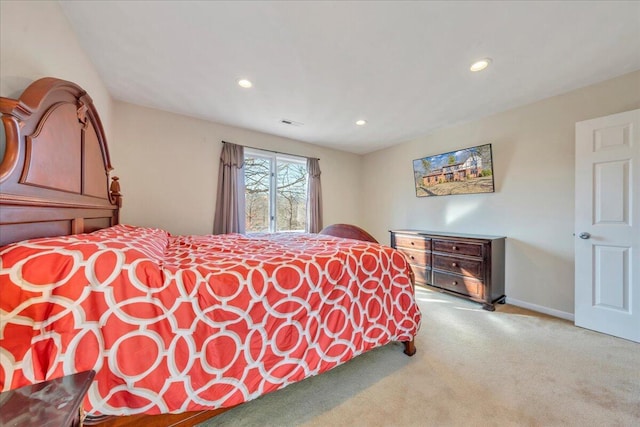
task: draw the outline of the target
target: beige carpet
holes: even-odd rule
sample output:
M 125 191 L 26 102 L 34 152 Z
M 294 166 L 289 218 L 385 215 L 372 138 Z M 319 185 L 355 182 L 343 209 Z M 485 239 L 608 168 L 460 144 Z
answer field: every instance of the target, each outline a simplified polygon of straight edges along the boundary
M 417 294 L 423 315 L 423 324 L 416 341 L 418 352 L 412 359 L 404 355 L 400 344 L 394 343 L 367 353 L 327 373 L 306 380 L 233 409 L 201 425 L 205 427 L 220 426 L 640 426 L 640 345 L 627 341 L 576 327 L 570 322 L 507 305 L 499 305 L 495 312 L 483 311 L 478 304 L 419 288 Z

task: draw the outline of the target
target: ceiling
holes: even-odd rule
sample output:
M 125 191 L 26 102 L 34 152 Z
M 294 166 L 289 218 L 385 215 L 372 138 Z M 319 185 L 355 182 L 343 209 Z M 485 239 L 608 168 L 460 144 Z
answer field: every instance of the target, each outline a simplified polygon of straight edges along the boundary
M 439 128 L 483 117 L 640 69 L 640 2 L 580 1 L 529 2 L 519 1 L 432 2 L 330 1 L 190 2 L 180 1 L 61 1 L 62 9 L 112 96 L 119 100 L 361 154 L 428 134 Z M 485 56 L 493 59 L 491 66 L 482 72 L 470 73 L 470 63 Z M 249 90 L 236 85 L 239 78 L 248 78 L 255 85 Z M 280 123 L 283 118 L 302 124 L 297 126 Z M 357 119 L 367 119 L 365 127 L 354 124 Z

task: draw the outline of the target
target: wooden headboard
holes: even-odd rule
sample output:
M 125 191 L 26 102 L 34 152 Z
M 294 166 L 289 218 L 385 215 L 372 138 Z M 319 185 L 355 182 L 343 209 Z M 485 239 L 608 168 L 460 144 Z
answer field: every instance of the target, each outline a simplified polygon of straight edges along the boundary
M 100 119 L 90 96 L 76 84 L 55 78 L 43 78 L 31 84 L 17 100 L 0 97 L 0 110 L 6 138 L 6 148 L 0 167 L 0 245 L 32 238 L 57 236 L 88 232 L 118 224 L 121 198 L 117 176 L 109 186 L 109 173 L 112 169 L 103 128 Z

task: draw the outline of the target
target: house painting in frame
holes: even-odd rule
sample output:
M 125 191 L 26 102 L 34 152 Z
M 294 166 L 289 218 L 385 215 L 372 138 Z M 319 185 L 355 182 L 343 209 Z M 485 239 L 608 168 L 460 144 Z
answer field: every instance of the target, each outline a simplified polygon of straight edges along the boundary
M 417 197 L 424 197 L 460 194 L 483 193 L 495 192 L 494 187 L 491 144 L 477 146 L 414 160 L 413 165 L 416 194 Z

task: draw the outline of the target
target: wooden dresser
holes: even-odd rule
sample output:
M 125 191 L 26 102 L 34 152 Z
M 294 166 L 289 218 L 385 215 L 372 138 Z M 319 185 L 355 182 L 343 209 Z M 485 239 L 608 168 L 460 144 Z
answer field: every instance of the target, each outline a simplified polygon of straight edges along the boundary
M 483 304 L 483 308 L 490 311 L 495 311 L 494 303 L 505 303 L 505 237 L 434 232 L 417 230 L 391 230 L 391 246 L 401 251 L 406 255 L 414 273 L 416 283 L 433 287 L 441 291 L 469 299 Z

